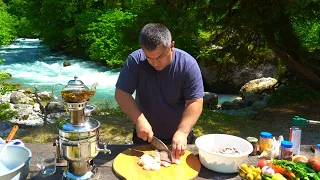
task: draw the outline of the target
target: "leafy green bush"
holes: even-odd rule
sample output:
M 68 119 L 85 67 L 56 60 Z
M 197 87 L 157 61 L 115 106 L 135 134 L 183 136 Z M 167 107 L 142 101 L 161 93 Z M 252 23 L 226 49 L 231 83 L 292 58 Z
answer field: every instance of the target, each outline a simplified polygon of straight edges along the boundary
M 287 85 L 280 88 L 273 94 L 272 94 L 270 99 L 269 101 L 269 105 L 278 104 L 291 103 L 307 101 L 320 98 L 320 92 L 308 86 L 301 82 L 292 81 L 287 83 Z
M 20 84 L 16 84 L 6 83 L 2 82 L 1 80 L 8 79 L 9 79 L 13 76 L 11 74 L 4 71 L 0 71 L 0 90 L 0 94 L 6 94 L 8 92 L 12 91 L 17 90 L 17 89 L 19 85 Z M 0 64 L 5 60 L 1 59 L 0 59 Z
M 18 113 L 10 108 L 10 104 L 6 103 L 0 103 L 0 120 L 9 120 L 17 114 Z
M 0 39 L 0 45 L 6 44 L 10 42 L 10 41 L 16 37 L 15 34 L 16 34 L 14 26 L 15 25 L 14 20 L 14 19 L 6 10 L 7 8 L 5 4 L 1 1 L 0 2 Z
M 6 83 L 2 83 L 1 85 L 0 83 L 0 94 L 2 94 L 2 95 L 7 93 L 8 92 L 14 91 L 18 89 L 19 85 L 17 84 Z
M 11 74 L 4 71 L 0 71 L 0 80 L 8 79 L 12 77 L 12 75 Z M 1 65 L 1 61 L 0 59 L 0 63 Z
M 125 32 L 127 28 L 132 26 L 135 19 L 136 15 L 128 12 L 124 12 L 118 9 L 114 9 L 108 11 L 101 16 L 98 20 L 98 22 L 95 22 L 89 25 L 88 31 L 89 31 L 86 35 L 86 37 L 91 44 L 88 50 L 88 53 L 91 59 L 97 61 L 106 61 L 107 65 L 113 67 L 117 67 L 122 66 L 129 53 L 133 50 L 134 47 L 130 47 L 122 42 L 125 41 L 123 32 Z

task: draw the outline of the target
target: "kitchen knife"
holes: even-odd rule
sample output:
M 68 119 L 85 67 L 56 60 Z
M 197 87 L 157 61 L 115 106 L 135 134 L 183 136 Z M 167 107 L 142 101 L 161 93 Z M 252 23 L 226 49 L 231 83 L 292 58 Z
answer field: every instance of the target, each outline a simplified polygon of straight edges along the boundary
M 160 152 L 160 156 L 161 160 L 165 160 L 171 162 L 172 162 L 172 159 L 171 152 L 167 146 L 159 139 L 157 137 L 153 136 L 151 143 L 152 146 Z

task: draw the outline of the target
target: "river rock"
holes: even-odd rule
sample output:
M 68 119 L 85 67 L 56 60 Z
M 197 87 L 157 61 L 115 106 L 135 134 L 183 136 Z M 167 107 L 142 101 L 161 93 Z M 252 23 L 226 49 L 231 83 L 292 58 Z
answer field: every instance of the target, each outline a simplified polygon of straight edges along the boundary
M 38 92 L 38 96 L 41 100 L 42 101 L 47 101 L 51 100 L 51 93 L 46 91 L 44 91 L 39 93 Z
M 17 91 L 24 93 L 25 94 L 32 94 L 33 92 L 34 91 L 30 88 L 24 88 L 26 89 L 21 89 Z
M 252 80 L 265 77 L 274 77 L 277 71 L 276 66 L 271 64 L 262 64 L 258 66 L 251 67 L 245 66 L 237 66 L 221 72 L 221 67 L 214 65 L 202 62 L 199 63 L 203 77 L 205 87 L 206 91 L 218 93 L 225 93 L 234 94 L 238 93 L 240 88 L 246 83 Z
M 242 97 L 247 93 L 251 93 L 260 94 L 267 91 L 268 90 L 272 90 L 273 84 L 274 86 L 277 82 L 277 79 L 276 79 L 269 77 L 267 78 L 265 78 L 255 79 L 248 82 L 242 86 L 239 92 L 240 96 Z
M 18 125 L 23 127 L 24 126 L 42 126 L 44 124 L 43 119 L 39 118 L 37 118 L 33 120 L 25 120 L 13 119 L 9 121 L 13 123 L 15 124 L 19 124 Z
M 258 94 L 250 93 L 246 93 L 243 98 L 242 103 L 247 106 L 251 106 L 253 103 L 262 99 L 262 96 Z
M 218 103 L 218 98 L 217 94 L 210 92 L 204 92 L 204 99 L 203 97 L 204 103 L 204 107 L 207 107 L 212 109 L 216 108 L 216 107 Z
M 13 125 L 11 122 L 7 121 L 0 121 L 0 136 L 3 137 L 7 137 L 11 130 Z
M 68 61 L 64 61 L 63 63 L 63 67 L 71 66 L 71 63 Z
M 11 92 L 7 92 L 6 94 L 2 95 L 0 95 L 0 103 L 10 103 Z
M 25 95 L 24 93 L 17 91 L 13 91 L 11 94 L 10 99 L 10 103 L 17 104 L 28 104 L 33 103 L 33 100 Z
M 49 102 L 49 103 L 46 108 L 47 108 L 48 113 L 63 112 L 65 112 L 66 111 L 65 106 L 66 105 L 62 102 L 58 101 L 53 101 Z
M 233 102 L 226 101 L 221 104 L 221 109 L 226 110 L 233 110 L 240 109 L 241 108 L 239 104 L 238 103 L 233 101 Z
M 66 113 L 64 112 L 54 112 L 56 113 L 52 113 L 48 114 L 47 119 L 48 122 L 51 123 L 55 123 L 57 119 L 60 119 L 66 115 Z
M 16 118 L 22 120 L 27 120 L 29 116 L 33 111 L 33 106 L 29 104 L 11 104 L 12 109 L 16 111 L 17 113 Z

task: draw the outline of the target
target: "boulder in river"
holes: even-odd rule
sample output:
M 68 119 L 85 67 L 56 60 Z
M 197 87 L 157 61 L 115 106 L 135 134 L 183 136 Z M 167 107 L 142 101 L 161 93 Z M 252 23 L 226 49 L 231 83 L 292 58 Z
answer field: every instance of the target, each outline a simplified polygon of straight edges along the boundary
M 71 66 L 71 63 L 68 61 L 64 61 L 63 63 L 63 67 Z

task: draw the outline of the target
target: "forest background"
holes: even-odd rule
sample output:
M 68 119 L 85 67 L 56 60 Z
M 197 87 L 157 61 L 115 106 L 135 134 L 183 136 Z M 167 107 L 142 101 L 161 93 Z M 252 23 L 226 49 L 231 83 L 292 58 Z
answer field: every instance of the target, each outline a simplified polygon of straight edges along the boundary
M 260 64 L 268 61 L 279 66 L 278 75 L 287 70 L 292 71 L 315 88 L 320 89 L 320 71 L 319 67 L 320 57 L 320 0 L 269 0 L 265 1 L 245 0 L 201 0 L 187 1 L 177 0 L 169 1 L 147 0 L 131 0 L 127 1 L 121 0 L 0 0 L 0 45 L 6 44 L 18 37 L 36 37 L 42 39 L 45 44 L 53 50 L 61 51 L 76 56 L 85 57 L 90 60 L 102 62 L 111 67 L 118 68 L 122 66 L 128 54 L 139 47 L 138 40 L 139 31 L 146 23 L 153 22 L 163 23 L 171 30 L 176 46 L 190 53 L 200 62 L 209 66 L 213 64 L 220 67 L 221 77 L 236 65 L 251 65 Z
M 290 71 L 296 77 L 284 90 L 274 94 L 270 103 L 278 104 L 319 99 L 320 79 L 320 0 L 192 0 L 108 0 L 0 0 L 0 45 L 9 44 L 17 38 L 38 38 L 53 51 L 62 52 L 70 56 L 80 57 L 89 60 L 99 62 L 112 68 L 121 68 L 129 53 L 139 48 L 138 39 L 139 33 L 144 24 L 151 22 L 157 22 L 165 24 L 171 30 L 175 46 L 186 51 L 195 57 L 205 67 L 215 66 L 215 70 L 222 80 L 235 66 L 256 66 L 260 64 L 270 63 L 277 66 L 277 73 L 274 78 L 279 78 Z M 7 85 L 2 85 L 0 89 L 2 94 L 12 89 Z

